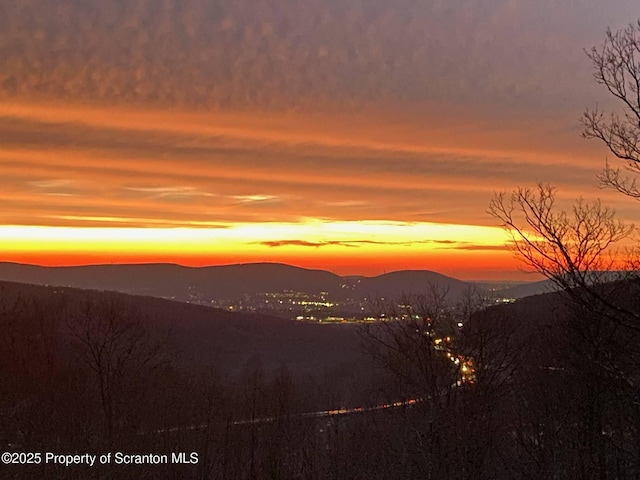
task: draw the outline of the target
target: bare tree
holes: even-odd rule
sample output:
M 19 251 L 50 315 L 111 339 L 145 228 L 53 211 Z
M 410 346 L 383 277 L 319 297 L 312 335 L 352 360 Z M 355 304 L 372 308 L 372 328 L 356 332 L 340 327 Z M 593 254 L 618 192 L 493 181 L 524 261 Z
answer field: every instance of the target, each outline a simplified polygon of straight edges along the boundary
M 548 185 L 539 184 L 537 190 L 518 188 L 509 196 L 504 193 L 496 193 L 489 206 L 488 213 L 499 220 L 511 237 L 510 247 L 517 257 L 529 268 L 544 275 L 575 299 L 588 304 L 595 302 L 604 307 L 606 312 L 620 324 L 635 331 L 640 331 L 640 313 L 623 307 L 612 300 L 602 285 L 615 280 L 621 280 L 628 277 L 633 267 L 633 252 L 618 249 L 616 244 L 630 236 L 634 228 L 615 218 L 615 211 L 602 205 L 599 200 L 591 204 L 579 199 L 569 213 L 557 209 L 555 205 L 555 189 Z
M 640 402 L 640 379 L 637 373 L 640 363 L 640 312 L 637 301 L 638 286 L 629 281 L 637 270 L 636 251 L 622 251 L 616 246 L 631 235 L 634 228 L 615 218 L 615 212 L 598 201 L 589 203 L 579 199 L 568 212 L 557 209 L 555 189 L 547 185 L 539 185 L 537 189 L 518 188 L 509 195 L 496 193 L 487 211 L 498 220 L 511 236 L 510 248 L 526 266 L 546 276 L 560 288 L 566 301 L 559 315 L 549 327 L 553 333 L 544 344 L 551 347 L 543 363 L 534 361 L 535 350 L 528 351 L 530 371 L 517 377 L 519 384 L 515 417 L 522 425 L 517 429 L 521 458 L 535 459 L 530 465 L 542 476 L 580 476 L 584 478 L 637 478 L 640 473 L 640 453 L 637 446 L 640 438 L 639 406 Z M 612 188 L 633 199 L 640 200 L 640 189 L 636 177 L 640 172 L 640 21 L 616 32 L 607 31 L 605 43 L 586 52 L 594 67 L 594 78 L 621 104 L 622 112 L 606 114 L 597 107 L 586 111 L 582 118 L 584 138 L 601 140 L 615 157 L 625 162 L 623 171 L 607 163 L 599 178 L 603 186 Z M 552 398 L 545 392 L 563 392 L 560 397 Z M 554 357 L 556 364 L 549 369 L 547 362 Z
M 607 29 L 605 42 L 599 47 L 594 47 L 586 53 L 593 63 L 595 81 L 606 88 L 608 92 L 622 104 L 622 114 L 612 113 L 607 115 L 597 107 L 586 111 L 581 119 L 584 126 L 583 136 L 588 139 L 593 138 L 601 140 L 616 157 L 626 162 L 625 169 L 633 175 L 626 174 L 618 168 L 611 167 L 608 162 L 600 177 L 601 182 L 604 186 L 611 187 L 632 198 L 640 201 L 640 189 L 634 176 L 640 174 L 640 20 L 623 29 L 615 32 Z
M 100 408 L 105 424 L 107 436 L 111 441 L 127 421 L 127 411 L 142 405 L 142 397 L 148 380 L 169 364 L 166 355 L 166 342 L 153 338 L 145 323 L 145 318 L 130 305 L 124 303 L 116 297 L 107 297 L 98 301 L 89 299 L 68 317 L 67 325 L 72 336 L 76 341 L 80 364 L 87 368 L 95 380 L 99 399 Z
M 637 373 L 640 366 L 640 311 L 637 304 L 638 288 L 631 280 L 634 274 L 618 270 L 629 266 L 617 244 L 628 237 L 634 229 L 615 218 L 615 212 L 596 201 L 591 204 L 579 199 L 569 212 L 560 210 L 555 206 L 555 191 L 551 186 L 539 185 L 537 190 L 519 188 L 509 196 L 503 193 L 495 195 L 489 207 L 489 213 L 499 220 L 511 236 L 510 248 L 525 265 L 549 278 L 563 291 L 560 298 L 547 300 L 561 303 L 555 319 L 549 324 L 545 342 L 535 347 L 551 346 L 550 350 L 537 360 L 538 351 L 530 350 L 527 355 L 529 368 L 516 377 L 519 384 L 515 398 L 522 403 L 515 412 L 520 449 L 543 476 L 559 475 L 564 477 L 593 472 L 593 478 L 608 478 L 620 468 L 627 472 L 639 472 L 640 457 L 634 448 L 640 438 L 637 407 L 640 403 L 640 379 Z M 561 396 L 550 397 L 545 391 L 563 392 Z
M 390 416 L 385 421 L 387 445 L 381 446 L 387 454 L 402 459 L 399 468 L 405 478 L 493 478 L 501 425 L 498 412 L 500 392 L 496 382 L 504 382 L 505 371 L 510 369 L 512 350 L 502 331 L 485 332 L 486 323 L 478 324 L 469 321 L 472 315 L 485 306 L 485 299 L 476 291 L 471 290 L 458 302 L 451 302 L 445 290 L 429 284 L 425 293 L 377 303 L 374 307 L 382 321 L 363 326 L 361 330 L 364 348 L 389 375 L 389 401 L 415 399 L 419 401 L 396 417 Z M 476 356 L 480 359 L 481 375 L 476 377 Z M 465 338 L 464 331 L 468 326 L 473 334 Z
M 590 204 L 580 200 L 575 204 L 571 212 L 559 211 L 555 208 L 555 189 L 548 185 L 539 184 L 537 191 L 527 188 L 518 188 L 508 197 L 503 193 L 496 194 L 489 205 L 488 213 L 500 221 L 511 237 L 511 248 L 522 261 L 528 266 L 558 283 L 561 288 L 579 286 L 587 283 L 587 273 L 612 269 L 615 265 L 615 258 L 609 254 L 613 245 L 628 236 L 634 228 L 614 218 L 616 214 L 612 209 L 605 207 L 598 201 Z

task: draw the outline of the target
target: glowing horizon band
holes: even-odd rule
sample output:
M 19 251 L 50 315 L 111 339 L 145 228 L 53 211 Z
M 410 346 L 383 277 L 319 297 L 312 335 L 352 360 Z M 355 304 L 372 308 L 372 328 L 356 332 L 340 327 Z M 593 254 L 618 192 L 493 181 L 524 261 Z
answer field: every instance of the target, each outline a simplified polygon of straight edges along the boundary
M 202 226 L 186 227 L 87 227 L 12 225 L 0 226 L 0 241 L 3 251 L 21 252 L 34 251 L 67 251 L 71 248 L 94 251 L 96 247 L 110 251 L 183 251 L 187 248 L 202 252 L 230 248 L 237 252 L 280 248 L 309 250 L 309 246 L 286 243 L 294 241 L 316 243 L 325 250 L 346 249 L 357 245 L 360 250 L 415 248 L 422 250 L 433 250 L 434 246 L 455 249 L 456 244 L 470 244 L 492 246 L 502 246 L 508 239 L 504 231 L 498 227 L 436 224 L 432 223 L 408 223 L 388 221 L 344 221 L 334 222 L 312 219 L 297 223 L 268 222 L 260 223 L 217 223 L 213 229 Z M 275 247 L 265 242 L 283 242 L 282 247 Z

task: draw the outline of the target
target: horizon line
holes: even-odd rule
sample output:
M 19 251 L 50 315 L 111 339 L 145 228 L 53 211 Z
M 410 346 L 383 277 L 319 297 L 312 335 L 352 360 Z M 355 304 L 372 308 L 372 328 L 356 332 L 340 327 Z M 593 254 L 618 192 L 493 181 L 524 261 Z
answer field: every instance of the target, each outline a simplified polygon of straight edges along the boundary
M 274 265 L 295 268 L 303 270 L 327 272 L 342 278 L 353 277 L 373 278 L 389 274 L 403 272 L 428 272 L 433 273 L 464 282 L 475 283 L 495 283 L 504 282 L 517 283 L 531 283 L 546 279 L 545 277 L 529 280 L 517 280 L 506 278 L 488 279 L 475 279 L 463 278 L 442 273 L 436 270 L 415 268 L 396 269 L 390 270 L 385 268 L 382 274 L 370 275 L 356 273 L 340 274 L 330 269 L 310 267 L 287 263 L 272 261 L 243 262 L 199 265 L 191 265 L 175 262 L 151 262 L 147 261 L 117 262 L 75 263 L 60 265 L 48 265 L 40 263 L 35 263 L 19 262 L 7 260 L 0 260 L 0 265 L 13 265 L 51 269 L 66 268 L 100 267 L 119 266 L 172 266 L 189 269 L 198 269 L 241 266 L 260 265 Z M 505 274 L 522 274 L 540 277 L 540 273 L 520 271 L 506 272 Z

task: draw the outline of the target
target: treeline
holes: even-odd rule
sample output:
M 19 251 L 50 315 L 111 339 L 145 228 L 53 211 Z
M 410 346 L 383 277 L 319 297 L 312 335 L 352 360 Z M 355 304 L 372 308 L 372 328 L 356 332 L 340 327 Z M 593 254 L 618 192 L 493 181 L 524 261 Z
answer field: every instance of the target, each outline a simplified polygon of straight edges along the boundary
M 419 404 L 384 420 L 391 434 L 378 444 L 378 459 L 393 460 L 397 477 L 379 463 L 380 478 L 511 479 L 628 479 L 640 477 L 640 282 L 635 275 L 622 281 L 598 283 L 561 292 L 532 297 L 505 306 L 482 308 L 478 301 L 452 307 L 435 294 L 401 301 L 412 320 L 384 323 L 371 327 L 365 336 L 370 353 L 388 370 L 393 390 L 405 396 L 416 395 L 423 399 Z
M 564 292 L 526 299 L 511 305 L 483 309 L 482 299 L 468 297 L 466 302 L 452 307 L 438 292 L 377 306 L 391 318 L 403 310 L 405 320 L 379 323 L 362 328 L 360 342 L 381 369 L 373 371 L 375 383 L 337 370 L 322 377 L 302 376 L 283 367 L 271 372 L 256 357 L 247 363 L 239 376 L 230 377 L 210 366 L 184 365 L 170 337 L 127 296 L 104 293 L 72 294 L 48 289 L 0 292 L 0 443 L 9 452 L 50 452 L 63 454 L 112 453 L 169 455 L 168 464 L 67 466 L 57 464 L 1 465 L 2 478 L 351 479 L 431 478 L 458 479 L 579 478 L 637 478 L 640 473 L 640 345 L 637 332 L 609 306 L 618 304 L 626 312 L 640 312 L 638 284 L 631 281 L 594 287 L 603 303 Z M 346 415 L 304 415 L 312 412 L 358 406 L 363 409 Z M 171 463 L 171 453 L 197 454 L 197 463 Z M 385 404 L 389 407 L 370 411 L 366 408 Z
M 324 375 L 302 375 L 283 366 L 275 370 L 265 368 L 259 358 L 250 358 L 239 374 L 229 375 L 213 366 L 184 362 L 190 352 L 180 352 L 171 341 L 173 333 L 146 313 L 139 298 L 113 293 L 12 285 L 0 287 L 0 450 L 14 454 L 41 452 L 40 461 L 28 464 L 0 465 L 2 478 L 305 478 L 331 478 L 337 470 L 355 472 L 346 452 L 358 444 L 343 439 L 343 424 L 300 414 L 338 408 L 353 401 L 363 385 L 345 369 L 329 371 Z M 185 453 L 187 461 L 197 457 L 197 464 L 119 465 L 114 462 L 115 451 L 131 455 Z M 45 452 L 69 455 L 113 453 L 109 465 L 69 466 L 45 462 Z
M 135 303 L 135 298 L 116 294 L 39 288 L 32 290 L 26 286 L 22 289 L 0 292 L 0 449 L 10 452 L 47 452 L 67 454 L 122 452 L 129 454 L 169 454 L 173 452 L 197 452 L 198 464 L 161 466 L 103 465 L 90 467 L 67 467 L 43 462 L 27 465 L 0 466 L 4 478 L 256 478 L 261 471 L 281 479 L 290 456 L 296 458 L 295 468 L 301 471 L 316 471 L 321 457 L 303 457 L 302 451 L 324 452 L 316 443 L 316 425 L 309 421 L 294 421 L 291 417 L 298 413 L 317 410 L 321 404 L 336 403 L 338 395 L 330 388 L 321 388 L 313 377 L 296 381 L 285 367 L 276 372 L 265 372 L 259 359 L 250 360 L 239 377 L 227 378 L 213 366 L 185 365 L 171 341 L 170 332 L 158 327 Z

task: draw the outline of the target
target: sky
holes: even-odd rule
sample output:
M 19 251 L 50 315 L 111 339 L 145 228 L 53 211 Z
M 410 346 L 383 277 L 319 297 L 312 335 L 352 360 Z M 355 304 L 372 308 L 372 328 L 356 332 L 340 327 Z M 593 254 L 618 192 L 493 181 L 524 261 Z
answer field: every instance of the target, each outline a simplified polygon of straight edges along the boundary
M 638 222 L 638 207 L 621 195 L 599 188 L 596 177 L 608 155 L 599 143 L 582 139 L 579 119 L 587 106 L 616 107 L 594 80 L 585 50 L 602 43 L 607 28 L 621 29 L 640 17 L 636 0 L 185 0 L 17 0 L 0 2 L 0 260 L 53 265 L 130 262 L 172 262 L 187 265 L 209 265 L 263 261 L 281 262 L 345 274 L 373 275 L 400 269 L 428 269 L 465 279 L 530 279 L 504 245 L 507 237 L 486 210 L 494 193 L 543 182 L 556 185 L 561 206 L 579 198 L 602 198 L 625 221 Z

